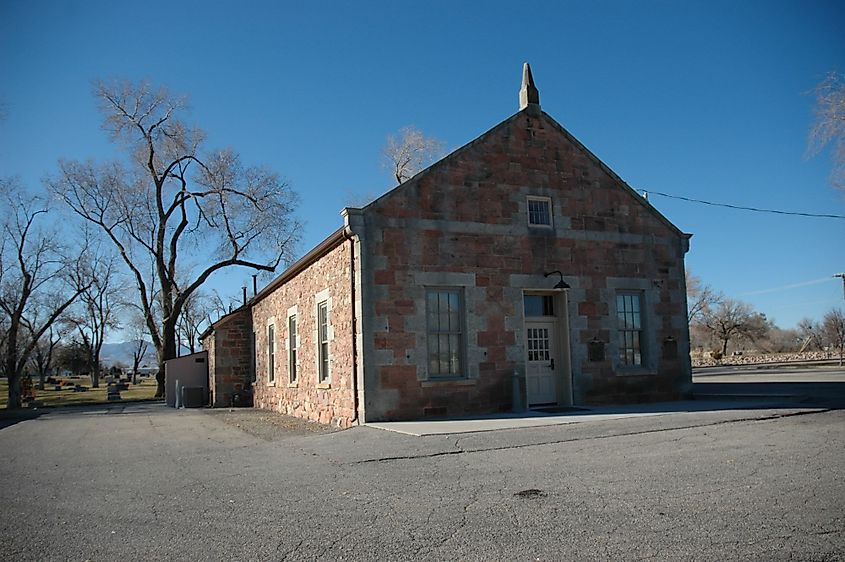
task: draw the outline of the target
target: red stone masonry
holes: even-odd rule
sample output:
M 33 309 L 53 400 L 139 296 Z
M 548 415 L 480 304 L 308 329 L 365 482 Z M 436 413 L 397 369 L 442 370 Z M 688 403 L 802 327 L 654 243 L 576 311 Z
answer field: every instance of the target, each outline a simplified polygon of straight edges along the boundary
M 251 357 L 251 317 L 247 308 L 242 308 L 229 314 L 214 325 L 213 331 L 205 334 L 202 341 L 204 349 L 208 351 L 210 402 L 213 407 L 231 407 L 233 394 L 241 392 L 251 379 L 252 370 Z
M 514 404 L 513 383 L 526 368 L 523 294 L 531 291 L 554 295 L 561 361 L 555 391 L 558 404 L 622 403 L 674 399 L 689 393 L 691 380 L 683 262 L 689 238 L 655 210 L 549 116 L 530 106 L 362 209 L 343 213 L 348 223 L 266 287 L 243 310 L 217 323 L 204 339 L 214 380 L 215 405 L 223 405 L 255 369 L 254 400 L 257 407 L 345 428 L 362 421 L 486 413 L 512 409 Z M 462 374 L 447 381 L 429 375 L 427 361 L 426 289 L 458 287 L 463 297 Z M 642 295 L 644 365 L 633 368 L 620 365 L 615 296 L 622 290 Z M 318 381 L 317 306 L 324 299 L 329 307 L 329 381 Z M 528 196 L 550 198 L 554 226 L 547 228 L 529 227 L 527 215 Z M 289 315 L 297 316 L 297 381 L 290 381 Z M 554 282 L 542 274 L 560 269 L 572 288 L 554 292 Z M 275 376 L 269 377 L 268 327 L 274 326 Z M 603 359 L 587 351 L 604 345 Z M 353 320 L 353 294 L 361 311 Z
M 542 277 L 544 271 L 561 270 L 573 284 L 568 303 L 569 341 L 571 348 L 573 397 L 576 404 L 620 403 L 674 399 L 685 394 L 690 378 L 683 261 L 688 238 L 662 217 L 546 114 L 522 111 L 364 209 L 367 219 L 367 261 L 374 269 L 363 273 L 373 288 L 365 310 L 376 317 L 373 349 L 393 351 L 389 362 L 383 353 L 369 359 L 367 419 L 416 419 L 432 413 L 454 415 L 499 411 L 511 408 L 511 375 L 523 367 L 522 291 L 511 283 L 518 276 Z M 418 271 L 474 275 L 474 285 L 463 288 L 467 297 L 467 338 L 480 359 L 467 367 L 478 372 L 459 381 L 427 381 L 423 327 L 409 324 L 425 315 L 424 289 L 415 281 Z M 616 290 L 643 290 L 650 341 L 650 368 L 625 371 L 613 365 L 619 350 L 611 344 L 616 328 L 614 313 Z M 526 213 L 527 196 L 551 197 L 555 229 L 528 228 Z M 607 344 L 605 361 L 589 362 L 586 345 L 596 337 Z M 662 359 L 661 343 L 670 336 L 678 342 L 678 359 Z
M 254 402 L 256 407 L 282 413 L 325 424 L 347 427 L 354 424 L 356 417 L 353 389 L 353 346 L 351 241 L 344 239 L 337 246 L 252 304 L 252 323 L 255 334 L 255 349 L 256 381 L 254 385 Z M 329 303 L 329 342 L 330 376 L 328 383 L 318 383 L 317 308 L 319 295 Z M 288 316 L 296 306 L 298 342 L 297 348 L 298 378 L 296 383 L 290 383 Z M 270 383 L 268 373 L 268 327 L 271 323 L 275 327 L 275 381 Z

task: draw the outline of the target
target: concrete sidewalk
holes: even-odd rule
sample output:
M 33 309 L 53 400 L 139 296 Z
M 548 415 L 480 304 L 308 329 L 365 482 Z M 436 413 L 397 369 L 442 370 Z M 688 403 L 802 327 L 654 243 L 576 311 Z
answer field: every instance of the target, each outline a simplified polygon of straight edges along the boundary
M 549 414 L 537 411 L 530 411 L 522 413 L 509 413 L 461 418 L 367 423 L 369 427 L 415 436 L 445 435 L 561 425 L 614 420 L 619 420 L 675 414 L 695 414 L 714 412 L 769 409 L 794 407 L 789 395 L 775 398 L 736 400 L 695 400 L 634 405 L 582 408 L 578 411 L 574 411 L 558 414 Z

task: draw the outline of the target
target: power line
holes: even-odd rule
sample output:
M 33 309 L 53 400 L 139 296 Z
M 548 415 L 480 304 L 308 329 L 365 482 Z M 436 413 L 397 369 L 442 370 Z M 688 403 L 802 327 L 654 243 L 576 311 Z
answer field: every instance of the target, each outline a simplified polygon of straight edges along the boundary
M 830 282 L 832 278 L 828 276 L 823 278 L 795 283 L 773 288 L 751 291 L 740 294 L 739 296 L 749 296 L 765 294 L 775 292 L 812 285 L 823 283 Z
M 822 218 L 845 219 L 845 216 L 833 214 L 819 214 L 767 209 L 734 205 L 714 202 L 668 194 L 649 190 L 644 192 L 645 195 L 657 195 L 669 198 L 713 206 L 724 207 L 739 210 L 743 210 L 764 213 L 809 217 L 814 218 Z

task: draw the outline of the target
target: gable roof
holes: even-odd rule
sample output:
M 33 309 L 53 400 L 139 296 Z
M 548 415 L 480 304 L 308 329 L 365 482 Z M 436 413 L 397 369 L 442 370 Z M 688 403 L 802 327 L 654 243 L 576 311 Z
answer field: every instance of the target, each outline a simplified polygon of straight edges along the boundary
M 249 302 L 246 303 L 220 317 L 218 320 L 212 323 L 200 334 L 199 339 L 201 342 L 207 338 L 210 334 L 238 316 L 244 312 L 250 304 Z
M 344 227 L 341 227 L 330 235 L 298 260 L 291 265 L 259 291 L 244 304 L 221 317 L 206 328 L 200 336 L 200 340 L 205 339 L 208 335 L 263 299 L 281 285 L 291 279 L 348 238 Z
M 539 105 L 531 104 L 530 106 L 512 115 L 472 140 L 432 164 L 397 186 L 383 194 L 362 208 L 368 209 L 383 199 L 413 183 L 418 181 L 447 163 L 458 158 L 471 148 L 493 136 L 500 130 L 508 126 L 526 113 L 534 117 L 541 117 L 614 180 L 621 188 L 629 192 L 633 199 L 641 205 L 679 237 L 688 240 L 692 235 L 681 230 L 643 197 L 565 128 L 546 112 L 539 110 Z

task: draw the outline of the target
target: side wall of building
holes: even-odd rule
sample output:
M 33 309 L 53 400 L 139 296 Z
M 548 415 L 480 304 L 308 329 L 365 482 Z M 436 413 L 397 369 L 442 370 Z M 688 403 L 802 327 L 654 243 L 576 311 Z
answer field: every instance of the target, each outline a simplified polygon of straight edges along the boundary
M 547 116 L 522 112 L 363 210 L 367 269 L 362 272 L 364 292 L 366 420 L 415 418 L 433 414 L 455 415 L 503 410 L 512 407 L 512 374 L 525 374 L 526 342 L 523 297 L 526 292 L 551 290 L 558 278 L 545 278 L 543 273 L 559 269 L 573 288 L 556 297 L 568 330 L 562 343 L 571 370 L 570 395 L 561 397 L 560 403 L 590 404 L 647 401 L 678 398 L 688 391 L 690 382 L 683 259 L 689 242 Z M 430 376 L 428 364 L 426 294 L 432 287 L 456 291 L 463 298 L 463 373 L 450 379 Z M 621 364 L 616 302 L 619 292 L 637 293 L 643 304 L 643 364 L 635 369 Z M 528 226 L 528 197 L 549 198 L 554 224 L 542 229 Z M 600 344 L 604 356 L 589 355 L 589 345 Z
M 254 397 L 256 407 L 271 410 L 321 423 L 349 427 L 355 420 L 354 382 L 352 276 L 352 243 L 344 239 L 340 244 L 259 300 L 252 306 L 252 320 L 255 342 L 256 379 Z M 327 380 L 320 381 L 320 336 L 318 322 L 318 312 L 320 303 L 325 303 L 327 314 L 327 329 L 328 365 Z M 292 380 L 291 357 L 291 317 L 296 319 L 295 380 Z M 269 336 L 273 333 L 272 358 Z M 271 361 L 274 366 L 272 377 L 270 371 Z
M 203 348 L 208 352 L 208 359 L 210 403 L 213 407 L 227 407 L 232 405 L 233 395 L 241 391 L 252 380 L 252 344 L 251 340 L 252 324 L 249 309 L 243 308 L 234 312 L 210 332 L 202 341 Z

